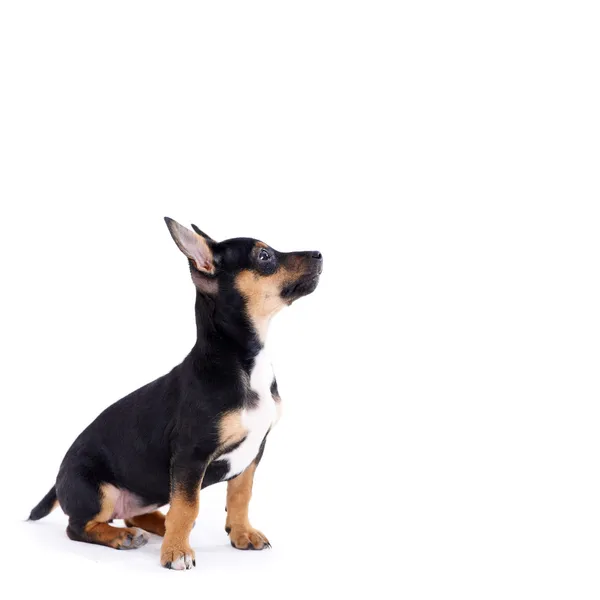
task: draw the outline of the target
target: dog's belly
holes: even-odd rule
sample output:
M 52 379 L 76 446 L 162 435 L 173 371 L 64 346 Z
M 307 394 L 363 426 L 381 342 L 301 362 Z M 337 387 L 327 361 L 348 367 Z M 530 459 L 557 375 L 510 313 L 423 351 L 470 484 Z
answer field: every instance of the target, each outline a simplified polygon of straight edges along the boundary
M 256 394 L 255 401 L 241 411 L 241 422 L 247 432 L 245 439 L 231 451 L 220 456 L 215 462 L 218 469 L 225 473 L 222 479 L 229 479 L 238 475 L 246 469 L 258 455 L 262 442 L 272 426 L 277 422 L 280 412 L 280 403 L 275 401 L 270 389 L 274 379 L 273 369 L 263 349 L 255 359 L 255 363 L 251 373 L 250 382 L 250 388 Z M 226 470 L 221 466 L 226 462 Z
M 112 504 L 113 508 L 113 512 L 110 518 L 115 519 L 127 519 L 156 510 L 159 506 L 158 504 L 148 505 L 142 498 L 130 491 L 107 484 L 103 488 L 104 499 Z

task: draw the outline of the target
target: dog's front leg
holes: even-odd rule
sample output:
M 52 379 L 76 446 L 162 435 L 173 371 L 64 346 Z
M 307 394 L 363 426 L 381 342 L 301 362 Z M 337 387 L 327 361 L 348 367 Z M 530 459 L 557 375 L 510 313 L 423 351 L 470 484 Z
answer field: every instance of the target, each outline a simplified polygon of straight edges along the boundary
M 227 494 L 227 508 L 226 531 L 230 537 L 231 543 L 234 548 L 245 550 L 249 549 L 260 550 L 270 547 L 270 543 L 264 534 L 251 526 L 248 516 L 249 503 L 251 498 L 253 482 L 257 461 L 254 461 L 246 470 L 236 477 L 228 481 Z
M 171 470 L 170 508 L 166 517 L 165 524 L 166 531 L 161 550 L 161 566 L 177 570 L 191 569 L 195 564 L 195 554 L 189 543 L 189 536 L 199 511 L 199 495 L 202 479 L 208 462 L 193 461 L 193 462 L 178 458 L 174 463 Z

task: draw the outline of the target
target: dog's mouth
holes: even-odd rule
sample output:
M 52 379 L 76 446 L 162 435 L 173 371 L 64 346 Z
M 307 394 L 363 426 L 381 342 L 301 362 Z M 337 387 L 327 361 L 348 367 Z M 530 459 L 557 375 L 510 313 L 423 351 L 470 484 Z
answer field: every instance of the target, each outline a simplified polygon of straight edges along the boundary
M 312 273 L 303 277 L 300 279 L 284 287 L 281 292 L 281 297 L 290 304 L 295 300 L 311 293 L 315 290 L 318 285 L 321 270 L 320 268 L 318 273 Z
M 319 284 L 319 278 L 323 270 L 323 262 L 320 252 L 317 261 L 312 260 L 310 261 L 303 275 L 297 279 L 286 284 L 281 291 L 281 298 L 289 304 L 303 296 L 307 296 L 313 293 Z
M 295 300 L 303 296 L 307 296 L 316 290 L 319 283 L 319 275 L 311 274 L 284 287 L 281 291 L 281 297 L 290 304 Z

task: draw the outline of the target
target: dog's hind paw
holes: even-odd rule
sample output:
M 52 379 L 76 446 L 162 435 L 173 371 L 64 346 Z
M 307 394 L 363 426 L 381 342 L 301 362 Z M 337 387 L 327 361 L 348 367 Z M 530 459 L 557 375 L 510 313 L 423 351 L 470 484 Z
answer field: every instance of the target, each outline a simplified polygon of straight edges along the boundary
M 149 535 L 145 532 L 140 529 L 136 529 L 134 533 L 127 533 L 127 534 L 122 541 L 118 549 L 123 549 L 127 550 L 132 549 L 136 549 L 143 546 L 147 543 L 149 539 Z

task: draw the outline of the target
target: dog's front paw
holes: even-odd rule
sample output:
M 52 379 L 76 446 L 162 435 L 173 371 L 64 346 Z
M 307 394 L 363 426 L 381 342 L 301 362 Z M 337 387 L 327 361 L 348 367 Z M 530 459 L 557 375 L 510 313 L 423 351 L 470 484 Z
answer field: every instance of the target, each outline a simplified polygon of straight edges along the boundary
M 166 568 L 176 570 L 184 570 L 191 569 L 195 564 L 195 552 L 186 544 L 172 544 L 164 543 L 161 550 L 161 565 Z
M 237 549 L 244 550 L 261 550 L 272 547 L 267 538 L 262 532 L 250 527 L 227 527 L 226 530 L 229 535 L 232 546 Z

